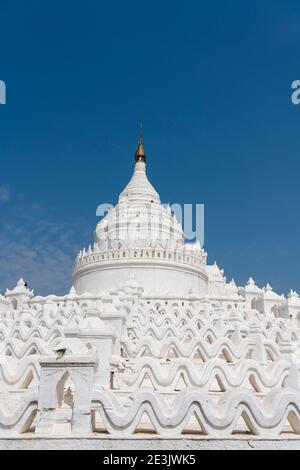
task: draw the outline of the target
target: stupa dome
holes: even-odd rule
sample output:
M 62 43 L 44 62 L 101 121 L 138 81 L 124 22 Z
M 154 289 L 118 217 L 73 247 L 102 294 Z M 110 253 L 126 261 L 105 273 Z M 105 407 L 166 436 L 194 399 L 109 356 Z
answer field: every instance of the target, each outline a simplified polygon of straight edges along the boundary
M 135 163 L 133 175 L 131 179 L 119 196 L 117 205 L 98 223 L 94 235 L 94 246 L 79 253 L 77 260 L 73 277 L 74 285 L 78 293 L 89 292 L 95 293 L 104 290 L 117 288 L 118 285 L 126 283 L 129 274 L 134 275 L 137 281 L 146 291 L 163 285 L 166 291 L 181 290 L 184 295 L 192 289 L 196 292 L 205 291 L 207 282 L 207 276 L 205 271 L 206 255 L 198 243 L 192 244 L 186 244 L 184 231 L 169 207 L 162 204 L 158 193 L 148 179 L 146 171 L 146 154 L 141 136 L 135 155 Z

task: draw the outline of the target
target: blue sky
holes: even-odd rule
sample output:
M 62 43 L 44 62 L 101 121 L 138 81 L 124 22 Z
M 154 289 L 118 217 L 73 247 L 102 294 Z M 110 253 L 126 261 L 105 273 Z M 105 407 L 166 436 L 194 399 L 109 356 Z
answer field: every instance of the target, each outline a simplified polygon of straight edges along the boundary
M 89 243 L 97 220 L 95 214 L 97 205 L 103 202 L 114 202 L 131 175 L 139 123 L 143 122 L 149 175 L 164 202 L 204 203 L 206 208 L 205 238 L 210 262 L 217 260 L 228 276 L 243 285 L 251 274 L 260 286 L 269 282 L 280 293 L 292 288 L 300 291 L 299 145 L 300 107 L 291 104 L 291 83 L 299 78 L 300 2 L 291 0 L 281 1 L 149 1 L 30 1 L 1 0 L 0 27 L 0 79 L 6 81 L 8 103 L 0 107 L 0 290 L 13 286 L 22 275 L 37 293 L 62 293 L 70 287 L 70 272 L 76 251 Z

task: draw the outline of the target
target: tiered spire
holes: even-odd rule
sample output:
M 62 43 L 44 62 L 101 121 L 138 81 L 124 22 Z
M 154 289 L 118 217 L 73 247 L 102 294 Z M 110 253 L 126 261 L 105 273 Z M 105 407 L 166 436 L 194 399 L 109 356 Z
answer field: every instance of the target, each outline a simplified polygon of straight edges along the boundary
M 153 187 L 149 181 L 146 174 L 146 156 L 144 148 L 142 132 L 142 125 L 140 128 L 140 136 L 138 146 L 135 153 L 135 164 L 134 173 L 130 181 L 126 187 L 122 192 L 119 197 L 119 202 L 130 201 L 134 201 L 150 203 L 160 203 L 160 199 L 158 194 Z

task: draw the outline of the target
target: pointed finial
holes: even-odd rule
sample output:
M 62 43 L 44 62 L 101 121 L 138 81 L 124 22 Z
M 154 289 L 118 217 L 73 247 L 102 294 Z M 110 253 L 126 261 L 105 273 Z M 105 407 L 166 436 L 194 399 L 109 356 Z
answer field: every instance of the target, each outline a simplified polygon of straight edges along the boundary
M 139 141 L 137 149 L 135 153 L 135 162 L 139 162 L 141 161 L 145 163 L 146 161 L 146 156 L 143 143 L 143 126 L 141 123 L 140 127 L 139 136 Z

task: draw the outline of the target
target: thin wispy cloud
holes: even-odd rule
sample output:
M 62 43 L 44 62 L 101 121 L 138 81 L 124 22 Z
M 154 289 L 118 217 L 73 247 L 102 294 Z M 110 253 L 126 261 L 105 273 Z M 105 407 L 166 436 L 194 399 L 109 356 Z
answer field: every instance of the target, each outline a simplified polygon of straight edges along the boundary
M 5 221 L 0 226 L 0 291 L 4 292 L 7 287 L 11 289 L 22 276 L 29 286 L 34 289 L 35 293 L 42 295 L 56 294 L 61 295 L 67 293 L 71 286 L 71 275 L 76 254 L 81 247 L 84 240 L 88 240 L 90 236 L 86 221 L 82 220 L 68 223 L 57 220 L 54 213 L 50 216 L 37 205 L 29 205 L 24 202 L 13 207 L 5 217 Z
M 0 204 L 3 204 L 9 201 L 10 195 L 9 189 L 8 186 L 2 185 L 0 185 Z

